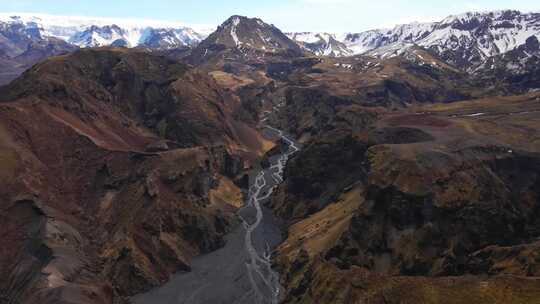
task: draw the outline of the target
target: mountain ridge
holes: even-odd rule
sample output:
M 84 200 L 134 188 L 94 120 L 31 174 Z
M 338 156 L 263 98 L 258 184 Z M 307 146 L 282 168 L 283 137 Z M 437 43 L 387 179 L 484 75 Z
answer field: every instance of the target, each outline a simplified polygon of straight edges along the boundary
M 140 19 L 126 19 L 79 17 L 68 17 L 40 14 L 16 13 L 0 13 L 0 23 L 23 26 L 34 31 L 44 37 L 54 37 L 75 45 L 79 47 L 89 47 L 110 46 L 118 39 L 126 41 L 128 47 L 140 47 L 151 46 L 150 41 L 161 33 L 161 40 L 169 43 L 161 43 L 160 48 L 174 48 L 182 46 L 197 44 L 209 35 L 214 29 L 209 26 L 191 26 L 178 22 L 174 22 Z
M 405 43 L 412 43 L 433 51 L 450 63 L 465 69 L 469 69 L 483 63 L 487 58 L 509 52 L 525 44 L 526 40 L 533 36 L 540 38 L 540 13 L 525 13 L 515 10 L 502 10 L 486 12 L 471 12 L 455 15 L 451 15 L 437 22 L 430 22 L 424 23 L 416 22 L 398 25 L 391 29 L 380 29 L 370 30 L 358 33 L 338 34 L 328 34 L 333 38 L 342 43 L 354 54 L 362 54 L 394 44 Z M 310 50 L 317 54 L 321 54 L 321 49 L 315 47 Z M 309 33 L 313 36 L 320 35 L 322 33 Z M 304 42 L 300 38 L 297 42 Z
M 525 39 L 525 45 L 483 60 L 477 71 L 451 62 L 475 47 L 464 48 L 459 39 L 445 52 L 415 42 L 428 39 L 435 26 L 417 23 L 401 26 L 392 33 L 371 31 L 364 35 L 301 34 L 295 37 L 305 41 L 299 46 L 278 28 L 259 19 L 233 15 L 196 46 L 170 49 L 163 43 L 176 37 L 167 31 L 152 33 L 151 46 L 130 48 L 122 26 L 95 24 L 80 34 L 80 44 L 108 43 L 115 47 L 81 47 L 44 35 L 38 25 L 0 24 L 0 66 L 14 64 L 34 65 L 0 90 L 0 215 L 5 227 L 0 239 L 3 243 L 0 260 L 0 303 L 38 303 L 128 304 L 137 293 L 149 291 L 150 300 L 136 303 L 166 303 L 152 297 L 172 282 L 171 302 L 186 299 L 194 303 L 274 303 L 252 278 L 279 280 L 281 286 L 269 284 L 268 294 L 287 303 L 441 303 L 530 303 L 540 298 L 540 74 L 540 44 L 535 34 Z M 491 27 L 476 17 L 442 23 L 439 29 L 471 33 Z M 186 277 L 180 283 L 175 279 L 189 272 L 197 277 L 200 272 L 195 258 L 210 252 L 217 254 L 202 267 L 228 275 L 214 279 Z M 372 43 L 378 47 L 355 56 L 339 56 L 346 46 L 340 39 L 356 40 L 358 51 Z M 499 13 L 501 31 L 523 19 L 511 13 Z M 275 173 L 275 183 L 261 184 L 260 174 Z M 268 221 L 269 226 L 260 226 L 251 240 L 251 222 Z M 280 157 L 297 142 L 300 149 L 289 159 Z M 249 259 L 226 247 L 233 242 Z M 257 251 L 263 264 L 253 263 L 253 250 Z M 221 267 L 234 260 L 236 272 Z M 309 46 L 321 51 L 322 57 L 306 51 Z M 479 46 L 472 37 L 465 46 Z
M 297 43 L 300 47 L 321 56 L 330 56 L 341 57 L 362 54 L 395 43 L 414 43 L 436 52 L 458 66 L 468 68 L 466 61 L 470 61 L 477 65 L 486 58 L 508 52 L 524 44 L 527 38 L 533 36 L 540 37 L 540 13 L 535 12 L 525 13 L 515 10 L 499 10 L 495 11 L 472 12 L 450 15 L 436 22 L 414 22 L 396 25 L 392 28 L 373 29 L 360 32 L 331 33 L 325 32 L 286 32 L 287 36 Z M 0 23 L 15 26 L 23 26 L 30 33 L 44 37 L 54 37 L 80 47 L 118 46 L 133 47 L 146 47 L 154 49 L 171 49 L 181 47 L 194 47 L 212 34 L 216 28 L 188 25 L 178 22 L 147 20 L 80 17 L 63 18 L 59 16 L 24 13 L 0 13 Z M 235 15 L 230 18 L 243 16 Z

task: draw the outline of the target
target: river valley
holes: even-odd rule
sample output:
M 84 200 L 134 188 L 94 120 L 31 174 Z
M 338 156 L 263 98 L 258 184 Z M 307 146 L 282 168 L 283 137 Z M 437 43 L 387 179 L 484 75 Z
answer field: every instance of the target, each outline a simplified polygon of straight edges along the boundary
M 268 135 L 281 139 L 286 145 L 286 151 L 269 159 L 271 165 L 265 169 L 255 170 L 250 179 L 250 186 L 245 206 L 239 210 L 238 215 L 242 223 L 226 239 L 226 245 L 217 251 L 195 258 L 192 262 L 192 270 L 188 273 L 178 273 L 166 284 L 147 293 L 136 296 L 131 300 L 137 304 L 173 304 L 183 303 L 187 304 L 210 303 L 246 303 L 277 304 L 282 294 L 282 289 L 279 283 L 279 274 L 274 271 L 271 266 L 271 251 L 281 242 L 281 233 L 277 219 L 272 214 L 264 204 L 270 197 L 276 186 L 283 181 L 283 171 L 290 156 L 299 150 L 296 143 L 281 131 L 269 126 L 265 126 Z

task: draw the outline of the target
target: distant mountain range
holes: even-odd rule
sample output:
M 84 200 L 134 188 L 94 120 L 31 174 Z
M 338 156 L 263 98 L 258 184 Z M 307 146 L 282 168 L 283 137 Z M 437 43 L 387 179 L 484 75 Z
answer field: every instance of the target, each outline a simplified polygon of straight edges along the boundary
M 0 58 L 6 67 L 0 75 L 0 83 L 8 80 L 40 59 L 79 48 L 109 46 L 146 48 L 156 50 L 169 50 L 181 48 L 195 48 L 207 38 L 204 44 L 233 46 L 243 49 L 248 48 L 266 52 L 273 52 L 285 48 L 295 52 L 306 51 L 322 56 L 343 57 L 362 54 L 385 58 L 403 54 L 413 46 L 423 48 L 455 67 L 469 71 L 489 68 L 495 65 L 486 65 L 494 57 L 512 53 L 508 68 L 523 68 L 524 63 L 530 58 L 538 55 L 537 45 L 540 34 L 540 13 L 522 13 L 518 11 L 501 11 L 463 14 L 448 17 L 438 22 L 403 24 L 390 29 L 379 29 L 356 33 L 316 33 L 308 32 L 283 34 L 279 29 L 260 20 L 234 16 L 218 27 L 217 31 L 210 27 L 189 27 L 179 23 L 168 22 L 75 17 L 64 17 L 34 14 L 0 14 Z M 210 48 L 204 48 L 206 54 Z
M 540 298 L 540 52 L 537 15 L 508 11 L 457 15 L 435 23 L 402 25 L 390 30 L 375 30 L 356 34 L 286 33 L 260 19 L 234 15 L 213 30 L 172 23 L 26 15 L 1 17 L 0 28 L 0 239 L 0 304 L 147 304 L 190 299 L 189 303 L 322 303 L 337 304 L 362 303 L 537 303 Z
M 79 47 L 96 47 L 113 45 L 131 47 L 172 48 L 197 44 L 205 38 L 212 32 L 213 28 L 198 27 L 196 30 L 179 23 L 154 21 L 133 20 L 75 17 L 63 17 L 47 15 L 19 14 L 0 14 L 0 23 L 5 27 L 22 27 L 31 36 L 35 38 L 46 37 L 54 37 Z
M 540 13 L 522 13 L 518 11 L 507 10 L 501 11 L 478 13 L 467 13 L 459 15 L 450 16 L 438 22 L 426 23 L 415 23 L 400 25 L 388 30 L 373 30 L 359 33 L 339 34 L 317 33 L 289 33 L 288 36 L 299 43 L 306 49 L 320 55 L 347 56 L 351 54 L 358 54 L 369 53 L 381 56 L 389 56 L 412 45 L 417 45 L 432 51 L 455 66 L 468 68 L 480 64 L 488 58 L 514 50 L 525 44 L 528 38 L 533 37 L 540 38 Z
M 156 50 L 166 50 L 193 46 L 199 43 L 212 32 L 213 28 L 200 27 L 196 30 L 178 23 L 140 20 L 119 20 L 78 17 L 69 17 L 33 14 L 0 14 L 0 84 L 7 83 L 35 63 L 47 57 L 70 52 L 79 48 L 111 46 L 148 48 Z
M 333 33 L 297 32 L 287 33 L 287 36 L 304 48 L 318 55 L 334 56 L 338 57 L 359 54 L 390 45 L 416 44 L 448 56 L 448 52 L 458 52 L 462 57 L 454 59 L 458 65 L 465 61 L 476 61 L 510 51 L 524 44 L 527 38 L 540 35 L 540 13 L 522 13 L 518 11 L 504 11 L 468 13 L 450 16 L 438 22 L 424 23 L 414 23 L 398 25 L 392 29 L 379 29 L 356 33 Z M 5 14 L 0 14 L 0 23 L 4 29 L 11 27 L 23 28 L 27 35 L 34 38 L 47 37 L 54 37 L 79 47 L 120 46 L 132 47 L 171 48 L 196 45 L 206 38 L 214 30 L 210 27 L 202 27 L 192 28 L 179 23 L 152 21 L 123 20 L 75 17 L 64 17 L 34 14 Z

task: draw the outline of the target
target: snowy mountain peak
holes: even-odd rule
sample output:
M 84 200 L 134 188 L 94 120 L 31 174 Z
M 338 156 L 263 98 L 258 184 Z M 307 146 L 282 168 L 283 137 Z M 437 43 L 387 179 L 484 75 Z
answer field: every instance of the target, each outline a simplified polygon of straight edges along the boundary
M 244 16 L 234 15 L 228 19 L 213 33 L 205 40 L 204 44 L 207 45 L 213 44 L 218 45 L 223 45 L 230 48 L 249 49 L 267 52 L 277 52 L 288 49 L 292 49 L 301 53 L 301 51 L 298 45 L 292 41 L 277 28 L 274 26 L 266 23 L 260 19 L 256 18 L 249 18 Z
M 302 33 L 287 33 L 286 35 L 291 39 L 299 44 L 303 48 L 316 54 L 320 56 L 329 56 L 340 57 L 353 55 L 353 50 L 348 49 L 346 45 L 338 40 L 339 39 L 336 34 L 326 33 L 320 33 L 304 32 Z
M 52 37 L 60 39 L 80 47 L 110 46 L 146 47 L 166 49 L 178 47 L 195 45 L 208 36 L 213 29 L 207 26 L 196 26 L 196 30 L 181 23 L 174 22 L 147 20 L 79 17 L 68 17 L 39 14 L 17 13 L 0 13 L 0 23 L 9 26 L 18 26 L 26 28 L 29 33 L 38 34 L 42 37 Z
M 201 54 L 207 54 L 210 45 L 245 50 L 253 50 L 274 53 L 286 50 L 299 54 L 307 50 L 317 55 L 341 57 L 367 53 L 376 56 L 383 54 L 390 57 L 401 53 L 398 47 L 408 48 L 411 44 L 425 49 L 442 59 L 460 68 L 471 70 L 475 69 L 489 58 L 510 52 L 527 44 L 530 45 L 540 38 L 540 13 L 523 13 L 513 10 L 504 10 L 489 12 L 472 12 L 449 16 L 438 22 L 401 24 L 389 29 L 379 29 L 356 33 L 348 33 L 340 34 L 323 32 L 319 33 L 305 32 L 284 34 L 277 28 L 259 19 L 236 15 L 230 17 L 214 31 L 209 27 L 187 27 L 184 23 L 147 20 L 56 16 L 40 14 L 16 13 L 0 13 L 0 38 L 21 37 L 33 41 L 41 41 L 49 39 L 59 39 L 73 46 L 82 47 L 110 46 L 137 47 L 156 49 L 170 49 L 188 46 L 195 46 L 206 40 L 206 46 Z M 5 48 L 4 53 L 14 56 L 25 51 L 23 43 L 15 47 Z
M 449 63 L 464 69 L 469 69 L 480 64 L 490 57 L 509 52 L 525 44 L 530 37 L 540 38 L 540 13 L 523 13 L 513 10 L 503 10 L 490 12 L 472 12 L 449 16 L 438 22 L 422 23 L 417 22 L 408 24 L 398 25 L 391 29 L 384 29 L 372 30 L 359 33 L 349 33 L 340 35 L 323 33 L 288 33 L 289 37 L 303 47 L 312 51 L 318 55 L 347 56 L 354 54 L 362 54 L 368 52 L 373 55 L 382 54 L 400 54 L 396 50 L 401 46 L 406 48 L 411 44 L 427 49 Z M 330 37 L 335 39 L 334 46 L 330 47 Z M 329 51 L 336 48 L 341 51 Z
M 438 23 L 443 25 L 450 24 L 463 24 L 481 22 L 487 20 L 505 20 L 510 21 L 514 20 L 519 19 L 527 14 L 523 14 L 519 11 L 515 10 L 500 10 L 496 11 L 476 12 L 467 12 L 462 14 L 452 15 L 445 18 Z

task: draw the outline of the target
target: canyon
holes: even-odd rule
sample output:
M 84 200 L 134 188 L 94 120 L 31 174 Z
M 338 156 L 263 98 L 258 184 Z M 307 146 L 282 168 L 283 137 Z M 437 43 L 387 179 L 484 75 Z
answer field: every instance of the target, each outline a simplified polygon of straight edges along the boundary
M 540 49 L 536 31 L 503 47 L 491 40 L 492 51 L 481 52 L 462 43 L 446 49 L 425 41 L 462 41 L 462 32 L 484 33 L 488 30 L 537 29 L 538 15 L 504 12 L 466 14 L 424 26 L 418 35 L 394 35 L 398 30 L 376 34 L 381 43 L 365 52 L 317 52 L 305 34 L 290 35 L 260 19 L 234 15 L 192 46 L 134 47 L 125 44 L 76 46 L 59 38 L 31 35 L 25 27 L 0 36 L 0 64 L 5 85 L 0 87 L 0 214 L 2 221 L 0 260 L 0 303 L 380 303 L 538 303 L 540 296 L 540 75 L 538 68 Z M 351 48 L 337 37 L 320 35 L 341 46 Z M 462 57 L 464 48 L 472 52 L 469 57 Z

